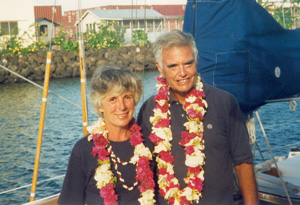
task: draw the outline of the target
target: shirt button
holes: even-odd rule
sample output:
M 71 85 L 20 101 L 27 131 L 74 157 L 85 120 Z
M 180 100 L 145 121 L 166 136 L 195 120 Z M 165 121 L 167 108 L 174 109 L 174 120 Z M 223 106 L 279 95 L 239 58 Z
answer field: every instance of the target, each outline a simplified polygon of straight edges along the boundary
M 183 117 L 184 117 L 184 114 L 180 115 Z

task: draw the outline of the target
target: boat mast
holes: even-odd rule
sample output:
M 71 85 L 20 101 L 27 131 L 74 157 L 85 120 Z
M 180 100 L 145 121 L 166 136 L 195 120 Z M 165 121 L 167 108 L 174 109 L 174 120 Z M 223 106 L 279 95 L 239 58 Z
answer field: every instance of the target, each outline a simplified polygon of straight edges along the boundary
M 84 45 L 82 29 L 82 24 L 81 19 L 82 15 L 81 0 L 78 0 L 79 20 L 79 24 L 78 22 L 79 28 L 79 36 L 78 40 L 79 50 L 80 72 L 81 91 L 82 105 L 83 126 L 83 136 L 86 136 L 88 133 L 87 128 L 88 124 L 87 105 L 86 86 L 86 67 L 85 60 Z
M 34 201 L 35 199 L 36 189 L 36 185 L 37 183 L 39 166 L 41 149 L 42 145 L 43 132 L 44 126 L 45 117 L 47 100 L 49 83 L 50 76 L 50 72 L 52 56 L 51 47 L 52 35 L 54 27 L 54 15 L 56 4 L 56 0 L 55 0 L 54 5 L 52 11 L 52 21 L 50 33 L 50 42 L 49 51 L 47 52 L 46 65 L 45 71 L 44 84 L 42 100 L 39 129 L 38 136 L 36 152 L 34 169 L 33 174 L 32 184 L 30 196 L 30 202 Z

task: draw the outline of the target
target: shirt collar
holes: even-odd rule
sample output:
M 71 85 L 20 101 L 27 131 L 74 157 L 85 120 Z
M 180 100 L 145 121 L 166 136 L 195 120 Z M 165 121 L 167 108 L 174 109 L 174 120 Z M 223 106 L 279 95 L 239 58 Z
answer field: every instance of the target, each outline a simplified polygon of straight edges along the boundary
M 174 99 L 174 97 L 172 93 L 171 88 L 170 91 L 169 98 L 170 104 L 176 103 L 174 102 L 178 102 Z

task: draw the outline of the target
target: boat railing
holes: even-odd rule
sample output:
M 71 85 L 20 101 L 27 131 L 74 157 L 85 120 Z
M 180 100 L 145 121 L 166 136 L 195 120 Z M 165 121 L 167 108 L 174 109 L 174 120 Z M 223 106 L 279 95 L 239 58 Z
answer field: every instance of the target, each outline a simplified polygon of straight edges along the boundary
M 283 189 L 286 195 L 288 204 L 292 204 L 292 201 L 290 195 L 288 191 L 287 185 L 283 179 L 282 175 L 279 168 L 274 154 L 273 153 L 273 147 L 271 150 L 271 147 L 267 136 L 265 130 L 264 126 L 263 126 L 259 116 L 258 111 L 255 111 L 256 118 L 260 127 L 261 130 L 264 138 L 267 145 L 268 150 L 271 155 L 272 160 L 275 167 L 277 171 L 278 176 L 280 180 L 278 183 L 281 183 Z M 297 105 L 296 101 L 293 99 L 288 100 L 290 103 L 290 110 L 294 112 Z M 262 151 L 258 149 L 262 157 Z M 291 146 L 296 144 L 297 143 L 293 143 Z M 294 101 L 294 103 L 291 104 L 292 101 Z M 258 148 L 258 144 L 256 142 L 256 144 Z M 287 123 L 285 122 L 286 123 L 281 123 L 283 124 Z M 278 126 L 278 124 L 275 125 Z M 297 145 L 299 143 L 298 141 Z M 285 146 L 287 146 L 286 144 Z

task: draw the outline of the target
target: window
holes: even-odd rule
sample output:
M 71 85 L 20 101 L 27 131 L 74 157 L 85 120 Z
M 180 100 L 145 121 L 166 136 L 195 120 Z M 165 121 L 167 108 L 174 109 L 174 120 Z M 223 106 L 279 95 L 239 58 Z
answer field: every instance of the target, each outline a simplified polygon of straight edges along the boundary
M 48 26 L 46 25 L 41 25 L 40 28 L 39 36 L 48 36 Z
M 0 22 L 0 36 L 3 35 L 17 35 L 18 33 L 18 26 L 17 22 Z
M 1 22 L 1 26 L 0 27 L 2 36 L 3 35 L 9 35 L 9 28 L 8 23 L 10 22 Z

